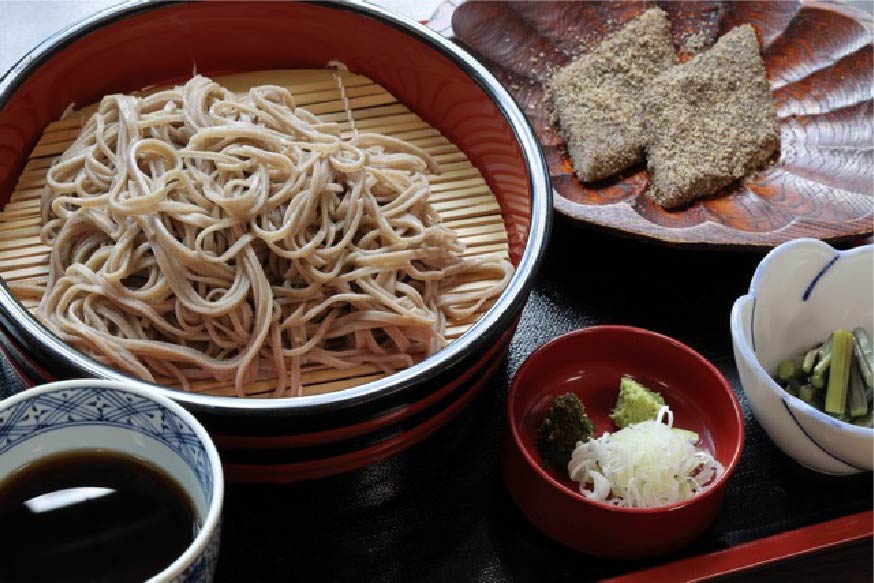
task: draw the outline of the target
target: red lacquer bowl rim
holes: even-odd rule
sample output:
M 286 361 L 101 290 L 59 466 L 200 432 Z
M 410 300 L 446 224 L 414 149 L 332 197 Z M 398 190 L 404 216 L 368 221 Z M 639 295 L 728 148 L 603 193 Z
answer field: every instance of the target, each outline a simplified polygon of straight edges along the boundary
M 624 514 L 657 514 L 676 511 L 695 505 L 722 490 L 732 474 L 741 456 L 744 443 L 744 427 L 743 414 L 737 397 L 730 384 L 714 365 L 696 351 L 679 341 L 659 333 L 637 327 L 620 325 L 600 325 L 575 330 L 561 335 L 544 344 L 529 355 L 514 377 L 508 394 L 507 411 L 513 447 L 539 476 L 555 490 L 567 497 L 585 504 L 601 509 Z M 521 384 L 521 380 L 536 360 L 571 339 L 581 335 L 598 335 L 606 332 L 617 332 L 653 338 L 677 348 L 689 355 L 715 378 L 728 397 L 732 407 L 733 419 L 737 429 L 738 439 L 735 443 L 731 458 L 722 476 L 709 488 L 701 494 L 682 502 L 655 508 L 623 508 L 587 498 L 557 481 L 544 470 L 525 446 L 519 433 L 518 421 L 513 412 Z
M 545 159 L 530 124 L 515 102 L 492 74 L 464 50 L 423 25 L 360 0 L 329 0 L 322 2 L 305 2 L 331 9 L 348 11 L 380 22 L 425 44 L 456 65 L 477 84 L 500 112 L 517 141 L 528 171 L 531 202 L 531 219 L 525 248 L 511 281 L 490 309 L 464 334 L 438 353 L 411 367 L 386 377 L 357 387 L 324 394 L 291 398 L 247 399 L 203 395 L 172 390 L 116 372 L 66 345 L 35 320 L 5 286 L 0 285 L 0 316 L 11 321 L 14 337 L 26 340 L 31 350 L 76 369 L 78 374 L 98 378 L 121 380 L 139 386 L 145 386 L 186 405 L 191 410 L 214 414 L 247 415 L 292 415 L 354 407 L 398 392 L 431 378 L 484 346 L 491 336 L 509 328 L 522 307 L 534 283 L 534 277 L 545 253 L 552 220 L 552 191 Z M 183 4 L 197 5 L 201 3 L 188 0 L 166 3 L 155 3 L 150 0 L 128 0 L 73 25 L 44 41 L 19 60 L 0 80 L 0 109 L 35 70 L 60 50 L 93 31 L 133 15 Z

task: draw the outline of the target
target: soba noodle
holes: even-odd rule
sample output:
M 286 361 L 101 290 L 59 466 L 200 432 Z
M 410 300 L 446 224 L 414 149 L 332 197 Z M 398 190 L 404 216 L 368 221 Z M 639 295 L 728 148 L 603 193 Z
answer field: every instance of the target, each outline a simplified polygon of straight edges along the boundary
M 182 86 L 143 97 L 106 96 L 69 149 L 50 167 L 42 203 L 43 242 L 51 247 L 49 280 L 36 314 L 58 337 L 106 364 L 144 379 L 174 376 L 185 389 L 198 379 L 232 380 L 238 395 L 244 396 L 247 382 L 270 375 L 276 378 L 276 394 L 301 395 L 301 368 L 312 363 L 343 369 L 369 363 L 389 372 L 411 365 L 415 354 L 431 354 L 444 346 L 446 321 L 467 319 L 505 288 L 513 267 L 500 257 L 462 258 L 463 245 L 429 204 L 429 174 L 439 172 L 436 162 L 417 146 L 385 135 L 355 132 L 351 138 L 342 138 L 338 124 L 324 122 L 296 104 L 288 90 L 275 86 L 254 87 L 244 96 L 199 75 Z M 494 283 L 476 291 L 450 292 L 451 287 L 473 271 Z

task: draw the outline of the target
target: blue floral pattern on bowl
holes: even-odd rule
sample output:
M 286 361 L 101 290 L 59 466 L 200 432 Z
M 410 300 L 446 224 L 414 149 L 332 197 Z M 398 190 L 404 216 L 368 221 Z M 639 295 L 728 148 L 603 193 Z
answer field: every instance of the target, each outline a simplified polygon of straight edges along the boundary
M 870 285 L 874 275 L 874 248 L 870 245 L 841 252 L 818 240 L 800 239 L 781 245 L 769 253 L 759 265 L 751 282 L 749 293 L 736 300 L 731 315 L 731 328 L 735 360 L 745 392 L 758 421 L 772 439 L 783 451 L 803 465 L 822 473 L 844 475 L 872 469 L 874 454 L 874 431 L 837 420 L 783 390 L 771 377 L 781 360 L 793 354 L 800 354 L 827 338 L 837 328 L 874 327 L 874 288 Z
M 209 464 L 207 453 L 195 431 L 182 419 L 156 402 L 133 393 L 102 388 L 69 390 L 62 389 L 37 395 L 0 412 L 0 455 L 21 442 L 43 433 L 67 426 L 96 425 L 114 426 L 135 431 L 159 441 L 183 459 L 195 475 L 209 502 L 211 497 L 213 476 Z
M 19 463 L 21 455 L 34 459 L 54 440 L 54 447 L 64 450 L 90 446 L 80 442 L 83 434 L 74 432 L 92 428 L 122 430 L 124 434 L 112 433 L 116 438 L 129 432 L 149 438 L 166 447 L 169 452 L 160 454 L 181 472 L 186 466 L 192 474 L 186 478 L 193 493 L 198 490 L 205 501 L 204 524 L 191 546 L 175 563 L 149 581 L 157 583 L 202 583 L 212 581 L 217 563 L 220 537 L 220 514 L 223 495 L 223 479 L 217 453 L 204 429 L 185 411 L 164 397 L 157 397 L 107 381 L 83 381 L 62 381 L 20 393 L 0 403 L 0 461 L 5 460 L 1 467 Z M 106 443 L 107 448 L 119 447 L 117 443 L 108 443 L 107 433 L 97 433 L 92 430 L 88 435 L 104 437 L 85 437 Z M 137 437 L 133 442 L 149 451 L 159 451 Z M 31 441 L 40 444 L 39 448 L 19 447 Z M 73 437 L 74 442 L 66 443 L 68 429 Z
M 204 550 L 193 563 L 184 570 L 180 575 L 173 579 L 171 583 L 204 583 L 213 581 L 218 558 L 220 537 L 220 528 L 216 528 L 211 537 Z

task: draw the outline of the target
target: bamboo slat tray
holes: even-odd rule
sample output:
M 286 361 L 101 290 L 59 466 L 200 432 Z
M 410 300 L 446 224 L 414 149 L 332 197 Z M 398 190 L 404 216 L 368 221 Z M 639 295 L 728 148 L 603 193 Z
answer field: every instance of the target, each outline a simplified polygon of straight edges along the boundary
M 867 235 L 874 231 L 874 47 L 871 15 L 835 2 L 809 1 L 625 1 L 603 2 L 546 1 L 446 1 L 427 24 L 472 51 L 516 99 L 534 127 L 546 155 L 555 192 L 554 208 L 570 219 L 625 235 L 671 245 L 731 249 L 766 249 L 800 236 L 836 241 Z M 750 22 L 759 32 L 762 52 L 781 126 L 782 144 L 779 163 L 706 199 L 700 200 L 678 211 L 666 212 L 645 195 L 650 178 L 642 165 L 596 183 L 581 183 L 575 176 L 563 141 L 543 107 L 543 83 L 553 72 L 598 43 L 628 20 L 654 4 L 667 11 L 681 61 L 712 45 L 720 35 L 738 25 Z
M 441 173 L 430 177 L 432 188 L 432 203 L 446 226 L 454 230 L 467 247 L 465 256 L 497 255 L 508 259 L 507 235 L 500 208 L 492 192 L 479 171 L 458 148 L 379 86 L 366 77 L 343 71 L 321 70 L 271 70 L 214 78 L 233 91 L 242 92 L 253 86 L 269 84 L 283 86 L 290 90 L 298 106 L 303 106 L 324 121 L 338 122 L 345 138 L 351 135 L 350 113 L 358 131 L 379 132 L 406 140 L 426 150 L 440 165 Z M 0 274 L 27 309 L 34 311 L 42 293 L 15 291 L 22 284 L 29 284 L 43 290 L 47 281 L 49 249 L 40 242 L 40 197 L 45 184 L 46 171 L 55 157 L 66 150 L 96 107 L 95 103 L 48 125 L 32 152 L 7 205 L 0 212 Z M 341 370 L 313 364 L 302 369 L 303 395 L 312 395 L 349 388 L 384 377 L 384 373 L 372 364 Z M 191 390 L 220 396 L 235 396 L 233 385 L 226 382 L 202 381 L 193 383 Z M 252 397 L 274 397 L 275 378 L 259 378 L 244 389 Z M 468 321 L 451 323 L 446 332 L 448 341 L 459 337 L 489 308 L 488 303 Z M 472 274 L 458 284 L 455 289 L 482 289 L 495 282 Z M 342 77 L 350 111 L 345 110 L 335 74 Z M 165 386 L 178 386 L 173 378 L 157 379 Z

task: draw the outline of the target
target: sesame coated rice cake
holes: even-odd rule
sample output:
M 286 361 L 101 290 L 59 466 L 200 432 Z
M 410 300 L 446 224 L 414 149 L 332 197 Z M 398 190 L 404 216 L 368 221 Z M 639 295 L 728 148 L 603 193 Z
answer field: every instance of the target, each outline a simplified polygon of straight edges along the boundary
M 671 36 L 670 24 L 664 10 L 653 8 L 642 13 L 604 41 L 595 49 L 577 59 L 557 72 L 546 86 L 546 102 L 552 113 L 553 120 L 558 122 L 577 176 L 583 181 L 594 181 L 610 176 L 642 160 L 645 137 L 640 103 L 645 85 L 676 62 L 676 55 Z
M 648 195 L 665 209 L 677 208 L 697 198 L 708 195 L 764 166 L 779 148 L 780 130 L 755 31 L 750 25 L 742 25 L 722 36 L 712 48 L 688 61 L 661 73 L 647 88 L 644 98 L 645 120 L 647 135 L 646 158 L 652 180 Z

